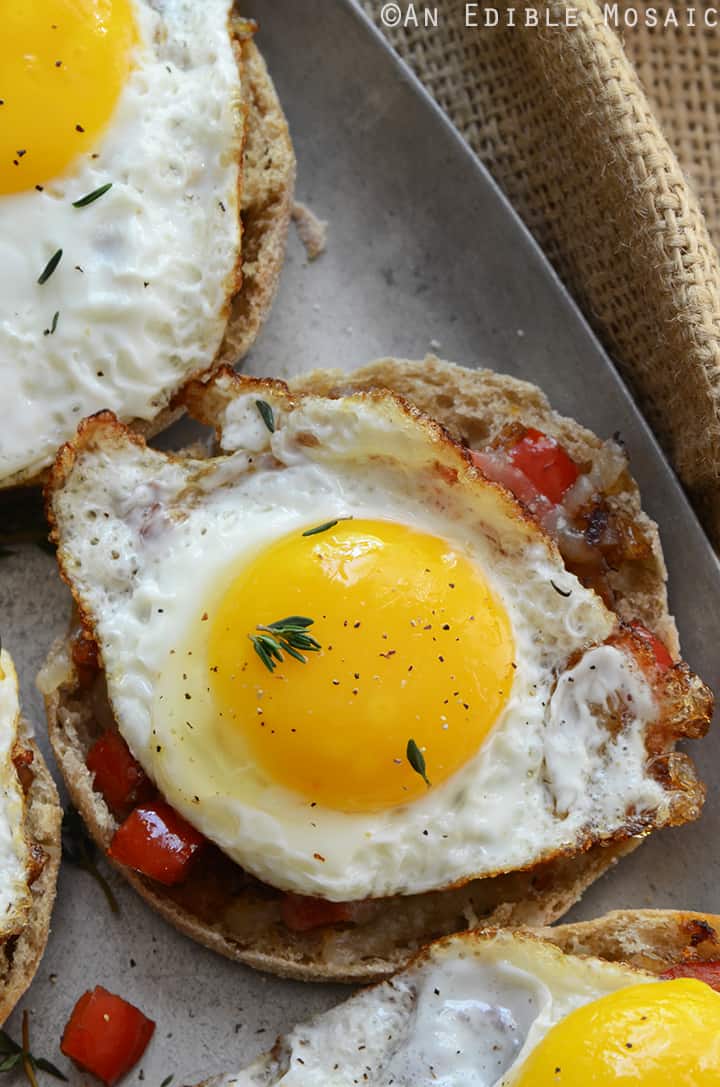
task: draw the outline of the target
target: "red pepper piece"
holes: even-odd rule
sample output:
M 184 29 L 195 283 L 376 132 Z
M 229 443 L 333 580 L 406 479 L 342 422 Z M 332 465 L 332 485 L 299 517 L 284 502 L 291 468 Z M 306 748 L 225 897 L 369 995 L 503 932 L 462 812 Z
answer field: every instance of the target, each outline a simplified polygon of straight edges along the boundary
M 132 1004 L 99 986 L 83 994 L 77 1002 L 64 1031 L 60 1047 L 63 1054 L 70 1058 L 82 1069 L 94 1075 L 110 1086 L 127 1073 L 143 1054 L 155 1029 L 155 1023 Z
M 112 839 L 108 853 L 111 858 L 167 886 L 182 882 L 187 876 L 191 863 L 205 841 L 205 837 L 165 802 L 157 800 L 137 807 L 120 826 Z
M 555 439 L 534 428 L 528 428 L 522 438 L 508 450 L 508 455 L 513 465 L 521 471 L 545 497 L 555 504 L 559 503 L 566 492 L 578 478 L 579 468 Z
M 122 817 L 128 814 L 129 810 L 143 800 L 149 800 L 153 791 L 152 785 L 120 734 L 109 728 L 93 745 L 87 755 L 86 765 L 94 777 L 93 789 L 100 792 L 115 815 Z
M 693 978 L 704 982 L 714 989 L 720 992 L 720 961 L 708 961 L 706 962 L 694 962 L 680 963 L 666 970 L 661 976 L 663 980 L 670 980 L 678 978 Z
M 80 686 L 84 688 L 90 687 L 94 681 L 100 668 L 99 652 L 97 643 L 89 630 L 83 629 L 72 638 L 71 655 Z
M 654 655 L 656 663 L 660 669 L 664 670 L 673 666 L 673 660 L 665 644 L 638 620 L 634 620 L 629 624 L 632 628 L 648 645 L 651 649 Z
M 333 902 L 320 898 L 288 893 L 283 896 L 280 905 L 281 915 L 284 923 L 290 930 L 300 932 L 353 919 L 353 903 Z

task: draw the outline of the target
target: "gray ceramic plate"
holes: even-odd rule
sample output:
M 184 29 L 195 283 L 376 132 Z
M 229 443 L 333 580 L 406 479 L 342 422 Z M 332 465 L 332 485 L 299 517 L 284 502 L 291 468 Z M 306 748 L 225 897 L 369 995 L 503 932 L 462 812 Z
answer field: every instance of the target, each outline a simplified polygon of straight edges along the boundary
M 247 5 L 262 25 L 259 40 L 287 110 L 299 157 L 298 196 L 329 222 L 328 251 L 311 266 L 294 235 L 274 311 L 246 367 L 258 373 L 282 375 L 315 365 L 354 366 L 384 353 L 416 358 L 431 350 L 470 366 L 487 365 L 537 381 L 558 407 L 604 436 L 621 431 L 649 511 L 660 523 L 671 579 L 671 596 L 688 662 L 719 690 L 720 580 L 717 562 L 672 473 L 613 368 L 549 266 L 494 185 L 410 75 L 392 57 L 381 40 L 347 0 L 303 0 L 301 19 L 297 0 L 255 0 Z M 56 1046 L 73 1002 L 86 987 L 101 982 L 134 1001 L 158 1022 L 156 1037 L 138 1069 L 126 1080 L 158 1086 L 171 1073 L 178 1085 L 245 1062 L 299 1018 L 334 1004 L 344 993 L 339 987 L 304 986 L 264 977 L 227 962 L 174 933 L 112 875 L 123 913 L 113 918 L 95 884 L 84 874 L 64 867 L 49 948 L 27 999 L 36 1051 L 67 1067 Z M 720 754 L 716 736 L 696 746 L 697 760 L 711 789 L 701 825 L 660 833 L 590 891 L 574 915 L 587 916 L 618 906 L 685 906 L 720 911 L 717 851 L 707 846 L 720 838 L 720 806 L 713 783 Z M 0 607 L 3 641 L 14 654 L 21 673 L 26 711 L 42 730 L 42 711 L 33 678 L 53 637 L 63 628 L 68 600 L 50 558 L 37 548 L 25 547 L 0 567 Z M 19 1036 L 17 1011 L 8 1028 Z M 83 1078 L 68 1068 L 73 1083 Z

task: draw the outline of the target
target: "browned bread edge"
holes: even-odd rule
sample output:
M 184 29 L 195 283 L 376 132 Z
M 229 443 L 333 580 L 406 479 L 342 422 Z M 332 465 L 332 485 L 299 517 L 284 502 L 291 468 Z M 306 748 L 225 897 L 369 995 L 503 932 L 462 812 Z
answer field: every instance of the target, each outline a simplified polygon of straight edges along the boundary
M 22 743 L 33 751 L 34 759 L 32 765 L 34 777 L 27 796 L 25 821 L 26 833 L 31 841 L 42 847 L 46 856 L 44 867 L 32 886 L 32 903 L 26 925 L 18 936 L 7 941 L 0 952 L 0 1026 L 5 1021 L 25 992 L 33 979 L 47 942 L 61 856 L 61 829 L 62 811 L 54 782 L 36 744 L 21 732 Z

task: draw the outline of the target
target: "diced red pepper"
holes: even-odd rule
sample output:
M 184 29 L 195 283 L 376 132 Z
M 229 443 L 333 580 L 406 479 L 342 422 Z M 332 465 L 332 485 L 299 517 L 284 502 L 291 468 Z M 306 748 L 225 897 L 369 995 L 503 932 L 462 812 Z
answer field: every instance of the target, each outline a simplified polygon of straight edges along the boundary
M 23 746 L 19 741 L 16 741 L 13 747 L 12 754 L 12 761 L 23 790 L 27 794 L 34 780 L 34 774 L 31 768 L 34 760 L 34 754 L 32 750 Z
M 528 428 L 523 437 L 508 450 L 508 455 L 513 465 L 521 471 L 545 497 L 555 504 L 559 503 L 565 493 L 577 479 L 579 474 L 578 467 L 555 439 L 534 428 Z
M 693 978 L 704 982 L 714 989 L 720 992 L 720 961 L 708 961 L 706 962 L 694 962 L 680 963 L 666 970 L 661 976 L 664 980 L 672 980 L 678 978 Z
M 130 1070 L 142 1056 L 155 1029 L 155 1023 L 132 1004 L 99 986 L 83 994 L 77 1002 L 64 1031 L 60 1047 L 63 1054 L 71 1059 L 82 1069 L 92 1074 L 108 1085 L 112 1085 Z
M 300 932 L 353 919 L 353 904 L 344 902 L 333 902 L 319 898 L 288 893 L 283 896 L 280 906 L 282 920 L 289 929 Z
M 12 750 L 12 760 L 15 767 L 16 771 L 20 772 L 21 768 L 27 768 L 34 762 L 34 752 L 29 748 L 24 747 L 19 741 L 16 741 Z
M 84 688 L 90 687 L 97 676 L 100 666 L 98 646 L 90 630 L 84 627 L 72 638 L 71 653 L 72 660 L 75 667 L 80 686 Z
M 654 655 L 656 663 L 660 669 L 664 670 L 673 666 L 673 660 L 667 648 L 663 642 L 638 620 L 634 620 L 629 624 L 633 629 L 648 645 L 651 649 Z
M 170 886 L 181 882 L 186 878 L 193 860 L 205 841 L 204 836 L 192 826 L 170 806 L 160 799 L 137 807 L 120 826 L 112 839 L 108 853 L 111 858 L 163 884 Z
M 143 800 L 149 800 L 154 789 L 139 763 L 135 760 L 122 736 L 112 729 L 108 729 L 93 745 L 87 755 L 86 765 L 94 777 L 93 789 L 100 792 L 115 815 L 123 817 L 135 806 Z

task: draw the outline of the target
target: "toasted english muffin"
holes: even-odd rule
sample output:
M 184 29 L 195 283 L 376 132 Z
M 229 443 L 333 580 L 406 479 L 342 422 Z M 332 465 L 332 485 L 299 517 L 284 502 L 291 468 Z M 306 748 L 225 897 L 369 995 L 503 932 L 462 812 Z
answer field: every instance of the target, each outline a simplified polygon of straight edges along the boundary
M 3 848 L 3 879 L 12 868 L 9 843 L 16 838 L 16 853 L 23 871 L 6 903 L 0 940 L 0 1023 L 5 1021 L 32 981 L 47 941 L 61 855 L 61 810 L 55 785 L 39 750 L 31 738 L 27 724 L 20 716 L 17 694 L 17 681 L 10 657 L 5 651 L 0 651 L 0 702 L 3 785 L 3 820 L 7 819 Z
M 253 1061 L 249 1066 L 205 1079 L 200 1087 L 271 1087 L 290 1077 L 299 1083 L 325 1082 L 328 1074 L 339 1077 L 337 1082 L 380 1082 L 430 1082 L 450 1074 L 453 1082 L 464 1082 L 463 1070 L 480 1083 L 504 1083 L 511 1064 L 513 1074 L 527 1075 L 526 1063 L 553 1026 L 584 1004 L 628 990 L 631 1002 L 643 996 L 642 986 L 671 971 L 671 976 L 702 976 L 703 964 L 714 964 L 705 976 L 717 985 L 717 960 L 720 953 L 720 916 L 669 910 L 622 910 L 585 922 L 542 929 L 476 930 L 429 945 L 388 981 L 362 990 L 342 1004 L 279 1037 L 271 1050 Z M 554 1055 L 571 1063 L 574 1055 L 566 1051 L 567 1032 Z M 663 1069 L 663 1056 L 652 1048 L 656 1073 Z M 694 990 L 696 994 L 713 1008 L 717 997 Z M 679 1029 L 692 1034 L 691 1016 Z M 582 1044 L 573 1025 L 571 1045 Z M 494 1021 L 492 1016 L 495 999 L 502 1010 Z M 530 1047 L 524 1056 L 517 1051 L 526 1041 Z M 434 1029 L 427 1031 L 429 1011 Z
M 208 374 L 224 364 L 235 365 L 250 349 L 271 307 L 284 260 L 286 236 L 292 210 L 296 162 L 287 122 L 263 57 L 246 29 L 246 21 L 238 19 L 234 24 L 236 55 L 242 79 L 245 113 L 240 184 L 241 251 L 237 273 L 237 289 L 231 300 L 224 337 L 214 360 L 208 360 Z M 183 414 L 182 401 L 173 397 L 181 389 L 168 389 L 161 408 L 153 419 L 129 420 L 139 434 L 149 438 L 163 430 Z M 48 472 L 28 469 L 0 479 L 0 489 L 41 484 Z
M 365 906 L 358 924 L 333 923 L 310 931 L 291 931 L 282 921 L 282 894 L 248 875 L 218 852 L 182 886 L 165 888 L 124 867 L 123 874 L 159 913 L 192 938 L 238 961 L 285 976 L 313 980 L 372 980 L 397 970 L 427 941 L 476 925 L 544 925 L 563 915 L 595 879 L 640 842 L 630 829 L 615 840 L 570 856 L 560 855 L 526 870 L 475 880 L 450 889 L 374 900 Z M 615 443 L 604 443 L 580 425 L 555 413 L 536 386 L 487 371 L 472 371 L 431 357 L 422 362 L 383 359 L 351 374 L 318 371 L 293 380 L 289 396 L 310 393 L 333 397 L 357 390 L 388 389 L 441 423 L 453 439 L 477 450 L 502 439 L 507 427 L 535 427 L 558 439 L 578 464 L 591 464 L 598 477 L 612 480 L 602 498 L 603 523 L 616 529 L 612 563 L 603 561 L 601 570 L 584 571 L 622 618 L 640 620 L 664 642 L 673 658 L 678 656 L 677 634 L 666 604 L 665 571 L 656 525 L 642 512 L 638 490 Z M 95 789 L 85 761 L 89 749 L 105 728 L 114 726 L 102 673 L 88 683 L 73 654 L 77 625 L 54 648 L 40 680 L 47 706 L 50 738 L 70 794 L 100 848 L 107 849 L 118 824 L 102 797 Z M 274 383 L 224 376 L 218 381 L 190 386 L 183 402 L 191 414 L 209 425 L 218 422 L 237 388 L 260 395 Z M 711 698 L 703 686 L 690 678 L 684 720 L 673 722 L 678 734 L 701 735 L 707 724 Z M 687 785 L 685 818 L 696 817 L 704 794 L 685 756 L 670 754 L 672 772 Z M 60 454 L 47 491 L 51 520 L 54 489 L 61 487 L 83 442 L 92 442 L 92 425 Z M 620 543 L 627 548 L 622 562 L 618 560 Z

